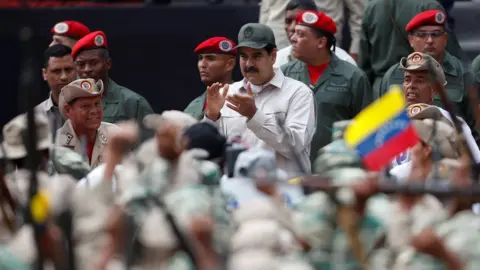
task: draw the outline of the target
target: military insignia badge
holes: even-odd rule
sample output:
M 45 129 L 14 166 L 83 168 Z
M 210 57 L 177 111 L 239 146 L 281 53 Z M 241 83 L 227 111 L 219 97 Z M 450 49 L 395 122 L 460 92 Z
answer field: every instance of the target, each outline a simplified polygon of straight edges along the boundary
M 412 116 L 417 114 L 422 111 L 422 107 L 417 105 L 418 106 L 413 106 L 410 110 L 410 115 Z
M 63 22 L 59 23 L 57 23 L 54 27 L 54 32 L 58 34 L 62 34 L 66 33 L 69 29 L 69 28 L 68 24 L 67 24 Z
M 244 37 L 245 39 L 249 39 L 253 34 L 253 29 L 251 27 L 247 27 L 244 31 Z
M 227 52 L 231 51 L 232 47 L 233 47 L 232 43 L 226 40 L 224 40 L 219 43 L 219 47 L 221 51 Z
M 104 135 L 106 134 L 100 133 L 100 138 L 103 144 L 104 142 L 104 145 L 107 141 L 107 137 Z
M 437 12 L 435 16 L 435 22 L 439 24 L 443 24 L 445 21 L 445 14 L 442 12 Z
M 423 58 L 420 54 L 416 53 L 418 54 L 414 54 L 411 59 L 412 63 L 418 63 L 422 61 L 423 59 Z
M 81 88 L 85 90 L 90 92 L 92 89 L 92 84 L 88 81 L 85 81 L 81 82 Z
M 66 135 L 66 144 L 65 142 L 66 145 L 70 144 L 71 140 L 73 139 L 73 135 L 68 133 Z
M 312 12 L 306 12 L 302 15 L 302 19 L 305 23 L 312 24 L 316 23 L 318 20 L 318 15 Z
M 95 35 L 94 42 L 96 46 L 102 46 L 104 43 L 104 39 L 102 35 L 97 35 L 96 37 Z

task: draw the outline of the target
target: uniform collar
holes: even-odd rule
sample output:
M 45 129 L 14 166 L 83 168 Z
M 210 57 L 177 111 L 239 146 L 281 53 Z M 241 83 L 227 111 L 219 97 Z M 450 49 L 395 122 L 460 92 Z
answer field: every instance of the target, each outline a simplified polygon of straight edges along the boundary
M 274 68 L 274 72 L 275 74 L 273 78 L 267 83 L 264 85 L 260 86 L 260 89 L 256 89 L 256 87 L 252 87 L 252 93 L 257 94 L 262 90 L 270 86 L 272 86 L 279 89 L 282 88 L 285 77 L 283 73 L 280 68 Z M 243 84 L 242 88 L 246 90 L 248 86 L 249 82 L 245 77 L 243 80 Z
M 455 68 L 453 64 L 454 60 L 453 56 L 447 52 L 445 50 L 445 55 L 442 64 L 445 73 L 452 76 L 458 76 L 457 70 Z
M 51 111 L 51 109 L 55 107 L 56 108 L 58 107 L 54 105 L 52 98 L 52 94 L 50 91 L 49 97 L 46 101 L 45 99 L 44 107 L 45 108 L 43 108 L 45 112 L 50 111 Z

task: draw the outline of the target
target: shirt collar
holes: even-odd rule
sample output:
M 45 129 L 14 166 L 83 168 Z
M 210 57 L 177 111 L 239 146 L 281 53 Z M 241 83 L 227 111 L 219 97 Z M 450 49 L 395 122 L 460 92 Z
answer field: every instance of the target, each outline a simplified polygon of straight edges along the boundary
M 51 109 L 55 107 L 56 108 L 57 108 L 54 104 L 52 99 L 51 92 L 50 93 L 49 98 L 45 101 L 44 106 L 44 110 L 47 111 L 51 111 Z
M 267 83 L 261 86 L 256 87 L 253 84 L 252 91 L 255 94 L 257 94 L 262 90 L 270 86 L 272 86 L 276 88 L 282 88 L 285 77 L 283 73 L 280 68 L 274 68 L 274 72 L 275 74 L 273 78 Z M 245 77 L 243 80 L 243 86 L 241 86 L 245 89 L 247 89 L 249 82 Z

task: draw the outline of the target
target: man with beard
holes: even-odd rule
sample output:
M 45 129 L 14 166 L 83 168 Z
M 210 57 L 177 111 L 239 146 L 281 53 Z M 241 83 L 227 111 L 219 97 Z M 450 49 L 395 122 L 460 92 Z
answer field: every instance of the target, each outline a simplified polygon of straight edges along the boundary
M 290 41 L 295 33 L 296 19 L 297 15 L 301 12 L 306 10 L 317 11 L 317 7 L 313 1 L 314 0 L 307 0 L 303 1 L 299 0 L 291 0 L 287 5 L 285 15 L 285 29 L 287 36 Z M 281 49 L 277 52 L 277 58 L 274 66 L 279 67 L 290 62 L 295 59 L 292 54 L 292 45 L 289 46 Z M 339 59 L 346 61 L 356 66 L 357 65 L 355 61 L 346 51 L 339 47 L 332 47 L 332 50 Z
M 63 88 L 59 97 L 59 104 L 60 112 L 64 115 L 67 120 L 63 126 L 58 130 L 55 144 L 69 148 L 86 157 L 92 169 L 99 165 L 102 161 L 102 155 L 104 148 L 108 141 L 109 132 L 117 126 L 109 123 L 102 122 L 103 116 L 101 97 L 104 91 L 104 86 L 101 80 L 96 82 L 92 79 L 77 79 Z
M 154 113 L 151 107 L 146 99 L 133 91 L 117 84 L 107 76 L 112 65 L 112 61 L 109 55 L 107 40 L 105 34 L 101 31 L 97 31 L 89 34 L 84 37 L 76 43 L 72 50 L 72 57 L 75 63 L 77 73 L 79 77 L 83 79 L 90 78 L 103 81 L 105 88 L 105 92 L 102 97 L 101 101 L 103 107 L 104 121 L 111 123 L 115 123 L 124 120 L 133 119 L 140 123 L 146 115 Z
M 466 122 L 472 131 L 474 137 L 478 143 L 480 139 L 475 127 L 475 118 L 468 98 L 469 93 L 468 88 L 472 86 L 473 79 L 470 71 L 465 69 L 461 61 L 457 58 L 446 51 L 447 40 L 446 23 L 446 16 L 444 12 L 440 10 L 428 10 L 417 15 L 408 23 L 405 29 L 409 34 L 408 38 L 410 45 L 415 52 L 420 52 L 432 56 L 436 61 L 442 65 L 445 74 L 447 95 L 454 104 L 458 113 Z M 399 62 L 388 70 L 383 78 L 380 88 L 380 95 L 384 95 L 391 85 L 396 84 L 401 84 L 404 79 L 404 73 Z M 443 107 L 439 95 L 435 95 L 434 100 L 434 104 Z M 416 92 L 411 92 L 406 98 L 411 101 L 417 99 Z
M 79 39 L 80 39 L 91 32 L 86 26 L 79 22 L 75 21 L 63 21 L 56 24 L 51 30 L 52 36 L 52 40 L 49 46 L 52 46 L 58 44 L 62 44 L 71 48 L 72 48 Z
M 71 48 L 61 44 L 57 44 L 49 47 L 44 53 L 44 66 L 42 70 L 43 79 L 46 81 L 50 89 L 49 97 L 43 102 L 36 106 L 36 110 L 46 115 L 48 119 L 50 127 L 54 129 L 53 133 L 64 124 L 64 120 L 59 111 L 58 104 L 59 96 L 62 88 L 76 79 L 76 74 L 74 64 L 71 55 Z
M 213 37 L 199 44 L 194 51 L 198 56 L 198 61 L 197 65 L 200 74 L 201 80 L 207 87 L 217 82 L 223 84 L 228 84 L 232 82 L 232 73 L 235 66 L 235 57 L 238 51 L 233 48 L 237 45 L 234 42 L 224 37 Z M 189 114 L 200 120 L 203 116 L 206 105 L 206 91 L 203 94 L 192 101 L 184 111 Z
M 244 79 L 229 86 L 220 93 L 221 84 L 216 83 L 207 88 L 207 106 L 204 120 L 214 123 L 223 135 L 230 139 L 240 136 L 249 146 L 254 147 L 262 144 L 275 152 L 277 166 L 287 172 L 293 177 L 310 172 L 310 162 L 309 157 L 311 140 L 315 131 L 315 106 L 312 91 L 304 84 L 284 75 L 282 70 L 272 68 L 276 58 L 276 45 L 273 31 L 268 26 L 256 23 L 250 23 L 245 25 L 240 29 L 238 37 L 238 47 L 240 58 L 240 66 Z M 295 202 L 302 199 L 302 190 L 297 186 L 280 183 L 280 189 Z M 303 168 L 298 168 L 292 148 L 297 153 L 299 161 Z
M 334 35 L 337 30 L 334 21 L 324 13 L 311 11 L 304 11 L 296 16 L 295 33 L 292 38 L 293 54 L 297 59 L 282 67 L 285 75 L 309 85 L 315 96 L 317 103 L 317 130 L 312 141 L 311 160 L 315 159 L 318 150 L 330 142 L 333 123 L 337 121 L 351 119 L 371 102 L 371 89 L 365 74 L 358 68 L 338 58 L 330 49 L 334 43 Z
M 423 53 L 416 52 L 411 54 L 407 58 L 403 57 L 399 64 L 404 73 L 403 87 L 410 117 L 415 119 L 434 118 L 439 121 L 443 121 L 449 124 L 453 127 L 453 122 L 448 112 L 441 108 L 433 105 L 437 91 L 435 88 L 435 82 L 432 82 L 428 72 L 433 72 L 438 79 L 440 83 L 445 85 L 447 83 L 445 73 L 441 65 L 430 55 Z M 459 118 L 462 124 L 462 129 L 466 137 L 467 143 L 474 156 L 476 162 L 480 162 L 480 151 L 473 137 L 470 129 L 463 119 Z M 410 159 L 408 151 L 396 158 L 393 165 L 400 165 L 408 162 Z M 433 111 L 439 111 L 441 115 L 435 115 Z M 428 114 L 432 115 L 428 117 L 422 116 Z M 429 71 L 429 66 L 434 69 Z

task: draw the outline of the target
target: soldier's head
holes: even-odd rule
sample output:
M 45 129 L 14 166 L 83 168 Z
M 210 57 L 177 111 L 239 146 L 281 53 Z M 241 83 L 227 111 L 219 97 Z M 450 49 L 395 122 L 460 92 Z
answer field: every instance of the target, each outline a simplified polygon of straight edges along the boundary
M 296 20 L 297 24 L 295 27 L 295 33 L 291 39 L 293 47 L 292 53 L 294 57 L 308 64 L 314 62 L 320 57 L 324 57 L 331 53 L 331 47 L 335 45 L 335 39 L 334 34 L 336 33 L 337 29 L 335 22 L 329 17 L 322 12 L 310 11 L 303 11 L 297 15 Z
M 301 12 L 306 10 L 317 11 L 317 7 L 314 1 L 312 0 L 291 0 L 287 5 L 285 15 L 285 30 L 288 37 L 290 41 L 295 32 L 295 27 L 297 23 L 296 20 L 297 15 Z
M 198 56 L 198 61 L 197 65 L 200 75 L 201 81 L 208 86 L 216 82 L 223 82 L 223 83 L 231 81 L 231 77 L 235 64 L 235 58 L 237 53 L 237 49 L 234 49 L 236 45 L 234 42 L 227 38 L 223 37 L 214 37 L 204 41 L 197 46 L 194 51 Z
M 51 29 L 52 37 L 52 41 L 49 46 L 52 46 L 57 44 L 61 44 L 72 48 L 79 39 L 80 39 L 91 32 L 86 26 L 79 22 L 75 21 L 63 21 L 58 23 Z
M 440 10 L 428 10 L 418 14 L 407 24 L 406 29 L 408 33 L 408 38 L 410 45 L 415 52 L 420 52 L 428 54 L 437 59 L 440 59 L 444 54 L 447 43 L 447 34 L 445 30 L 446 16 L 444 12 Z
M 96 31 L 85 36 L 76 43 L 72 50 L 72 58 L 73 58 L 78 76 L 83 79 L 90 78 L 97 80 L 106 80 L 108 77 L 108 73 L 111 67 L 112 63 L 109 53 L 107 40 L 105 34 L 101 31 Z
M 59 108 L 62 115 L 70 121 L 77 135 L 84 134 L 88 132 L 99 128 L 103 117 L 103 111 L 101 99 L 104 89 L 103 81 L 99 80 L 96 82 L 92 79 L 78 79 L 69 84 L 62 89 L 59 99 Z
M 205 150 L 208 154 L 207 159 L 212 160 L 221 161 L 225 152 L 226 138 L 220 134 L 217 128 L 213 125 L 207 122 L 199 122 L 189 127 L 184 131 L 183 135 L 187 140 L 186 150 L 193 149 L 200 149 Z
M 441 84 L 446 85 L 445 75 L 442 67 L 434 58 L 427 54 L 416 52 L 411 54 L 407 57 L 403 57 L 400 62 L 400 66 L 404 71 L 404 76 L 403 87 L 406 100 L 408 105 L 419 103 L 433 104 L 433 99 L 436 93 L 435 84 L 437 80 Z
M 54 102 L 58 102 L 58 97 L 62 88 L 71 82 L 76 79 L 76 74 L 74 65 L 73 60 L 71 56 L 71 49 L 64 45 L 60 44 L 56 44 L 46 49 L 44 53 L 44 66 L 42 70 L 43 79 L 46 81 L 52 93 L 53 98 Z
M 275 38 L 272 29 L 265 25 L 254 23 L 249 23 L 241 27 L 238 36 L 238 44 L 237 48 L 240 56 L 240 66 L 242 74 L 250 82 L 255 85 L 263 85 L 270 81 L 274 76 L 273 64 L 275 63 L 277 52 Z

